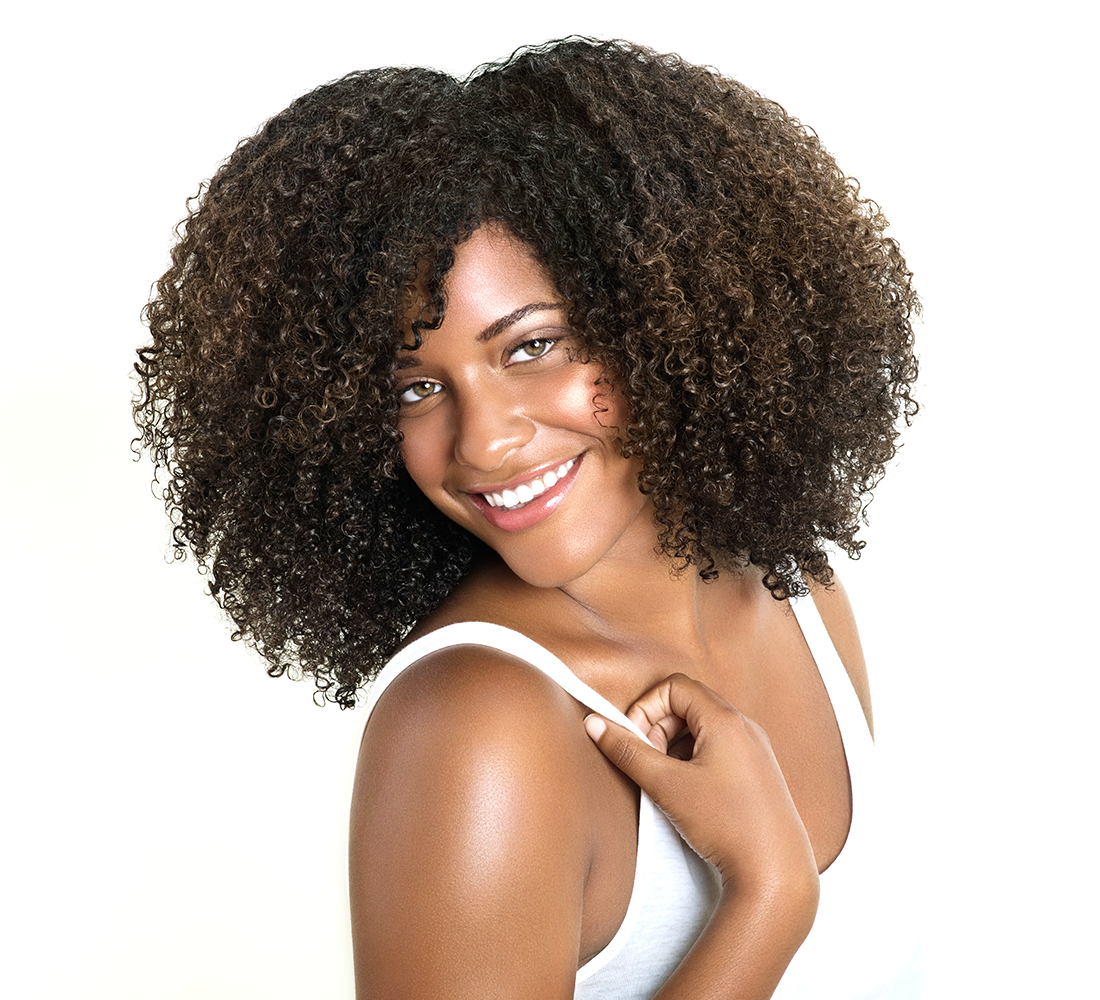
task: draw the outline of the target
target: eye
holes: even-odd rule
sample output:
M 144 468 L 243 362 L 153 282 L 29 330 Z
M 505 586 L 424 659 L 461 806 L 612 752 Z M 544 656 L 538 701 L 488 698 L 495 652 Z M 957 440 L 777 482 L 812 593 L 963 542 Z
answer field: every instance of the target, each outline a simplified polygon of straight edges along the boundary
M 420 381 L 406 385 L 399 391 L 398 399 L 401 404 L 412 404 L 429 397 L 442 390 L 442 385 L 436 382 L 428 381 Z
M 509 359 L 514 363 L 523 362 L 537 359 L 547 354 L 557 341 L 549 338 L 537 338 L 525 342 L 519 345 L 510 352 Z

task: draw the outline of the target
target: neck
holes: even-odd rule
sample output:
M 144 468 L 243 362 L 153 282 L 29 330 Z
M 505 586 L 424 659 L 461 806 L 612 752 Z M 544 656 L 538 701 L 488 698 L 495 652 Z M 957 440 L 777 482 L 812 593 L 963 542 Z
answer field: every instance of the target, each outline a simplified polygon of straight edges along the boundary
M 689 565 L 678 572 L 669 558 L 657 549 L 657 530 L 650 517 L 645 524 L 636 524 L 602 560 L 583 576 L 558 588 L 571 602 L 583 625 L 608 638 L 630 644 L 640 641 L 656 649 L 671 642 L 689 659 L 706 656 L 714 641 L 725 641 L 719 633 L 727 620 L 732 600 L 745 581 L 743 574 L 723 572 L 711 583 L 700 578 L 698 567 Z
M 654 682 L 678 669 L 695 676 L 706 676 L 706 663 L 729 652 L 734 629 L 740 635 L 751 629 L 753 601 L 760 599 L 760 579 L 754 572 L 724 571 L 712 582 L 703 581 L 694 565 L 676 573 L 670 559 L 657 551 L 657 531 L 651 516 L 638 519 L 597 563 L 580 576 L 557 586 L 541 587 L 522 580 L 497 554 L 487 550 L 463 584 L 440 610 L 420 627 L 428 631 L 453 621 L 477 620 L 497 622 L 522 632 L 558 654 L 582 679 L 608 695 L 615 675 L 630 676 L 628 704 L 646 685 L 639 687 L 638 670 L 642 661 L 651 664 Z

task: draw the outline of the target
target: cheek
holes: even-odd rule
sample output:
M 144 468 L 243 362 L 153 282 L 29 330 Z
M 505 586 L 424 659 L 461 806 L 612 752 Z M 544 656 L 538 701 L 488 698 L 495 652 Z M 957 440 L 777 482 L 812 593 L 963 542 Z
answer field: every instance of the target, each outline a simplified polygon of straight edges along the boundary
M 438 449 L 434 447 L 431 435 L 425 433 L 426 428 L 414 425 L 410 428 L 399 427 L 402 433 L 400 452 L 407 472 L 420 490 L 430 496 L 430 487 L 433 480 L 439 478 L 439 461 L 437 453 Z
M 603 437 L 614 438 L 620 436 L 627 419 L 627 408 L 622 394 L 615 389 L 611 381 L 602 375 L 604 367 L 592 362 L 574 369 L 566 383 L 558 386 L 554 397 L 562 412 L 569 412 L 578 426 L 583 426 L 586 431 Z
M 629 419 L 627 403 L 622 393 L 609 381 L 605 381 L 596 386 L 595 410 L 594 419 L 603 430 L 607 437 L 619 440 L 623 439 L 625 429 Z

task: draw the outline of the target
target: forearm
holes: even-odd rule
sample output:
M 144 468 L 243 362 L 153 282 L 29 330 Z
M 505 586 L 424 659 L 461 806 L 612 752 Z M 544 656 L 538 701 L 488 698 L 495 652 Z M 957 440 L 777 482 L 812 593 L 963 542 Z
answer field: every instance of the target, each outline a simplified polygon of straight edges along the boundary
M 818 889 L 816 879 L 801 886 L 753 893 L 726 891 L 705 930 L 672 976 L 655 996 L 653 1000 L 766 1000 L 771 997 L 789 963 L 809 932 L 816 912 Z

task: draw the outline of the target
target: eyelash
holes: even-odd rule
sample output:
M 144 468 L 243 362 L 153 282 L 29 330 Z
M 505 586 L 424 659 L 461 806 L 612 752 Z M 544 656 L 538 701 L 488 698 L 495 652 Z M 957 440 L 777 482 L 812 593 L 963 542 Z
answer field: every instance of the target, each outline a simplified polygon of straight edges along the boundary
M 401 388 L 398 394 L 398 403 L 405 405 L 412 405 L 435 394 L 443 388 L 440 383 L 423 380 L 411 383 Z M 426 387 L 432 390 L 422 395 L 416 395 L 415 390 L 419 387 Z M 405 398 L 411 394 L 413 398 Z
M 398 391 L 398 402 L 404 405 L 411 405 L 437 394 L 443 387 L 440 383 L 428 380 L 422 380 L 407 384 Z M 527 348 L 534 346 L 543 348 L 536 354 L 528 354 L 527 357 L 511 363 L 520 364 L 536 361 L 546 356 L 558 341 L 558 338 L 539 337 L 530 339 L 519 344 L 508 352 L 507 358 L 511 359 L 517 354 Z M 415 390 L 421 387 L 429 388 L 431 390 L 423 395 L 416 394 Z M 407 398 L 411 393 L 413 398 Z
M 540 337 L 525 341 L 519 344 L 509 352 L 508 357 L 511 358 L 521 351 L 533 345 L 545 345 L 545 349 L 541 350 L 538 354 L 530 354 L 524 359 L 516 363 L 524 363 L 524 361 L 533 361 L 544 357 L 557 342 L 557 338 L 550 338 Z

